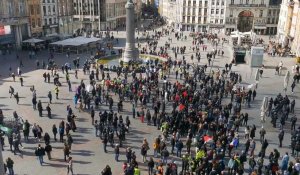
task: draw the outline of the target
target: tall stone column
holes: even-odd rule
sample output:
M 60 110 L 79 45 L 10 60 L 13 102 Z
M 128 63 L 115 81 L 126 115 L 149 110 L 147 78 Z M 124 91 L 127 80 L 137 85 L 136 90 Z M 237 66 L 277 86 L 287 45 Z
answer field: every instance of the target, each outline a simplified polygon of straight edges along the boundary
M 134 13 L 134 2 L 133 4 L 132 0 L 128 0 L 125 6 L 126 10 L 126 42 L 125 49 L 123 57 L 123 61 L 126 62 L 133 61 L 137 61 L 139 58 L 139 51 L 135 46 L 135 27 L 134 18 L 135 20 Z

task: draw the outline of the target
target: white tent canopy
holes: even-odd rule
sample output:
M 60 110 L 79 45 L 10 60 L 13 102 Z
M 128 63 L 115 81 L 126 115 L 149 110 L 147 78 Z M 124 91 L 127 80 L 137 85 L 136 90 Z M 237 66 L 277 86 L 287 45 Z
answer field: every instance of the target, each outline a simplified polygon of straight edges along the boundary
M 52 44 L 52 45 L 69 46 L 79 46 L 91 43 L 96 42 L 102 39 L 98 38 L 90 37 L 92 38 L 81 37 L 77 37 L 75 38 L 71 38 L 60 41 L 58 41 L 50 44 Z
M 30 38 L 32 39 L 24 40 L 23 43 L 37 43 L 45 41 L 43 40 L 34 38 Z

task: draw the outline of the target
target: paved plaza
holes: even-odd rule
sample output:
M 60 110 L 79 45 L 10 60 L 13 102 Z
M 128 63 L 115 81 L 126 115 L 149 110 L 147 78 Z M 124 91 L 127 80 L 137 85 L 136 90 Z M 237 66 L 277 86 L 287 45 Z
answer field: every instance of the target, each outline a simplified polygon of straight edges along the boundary
M 70 132 L 73 137 L 74 141 L 71 152 L 74 164 L 74 174 L 83 175 L 94 175 L 99 174 L 106 165 L 111 165 L 113 175 L 119 175 L 123 173 L 122 164 L 126 160 L 125 153 L 125 148 L 130 146 L 136 153 L 139 167 L 142 171 L 142 175 L 147 174 L 147 163 L 142 163 L 142 157 L 140 153 L 140 149 L 144 137 L 148 140 L 150 147 L 149 155 L 153 155 L 152 143 L 157 136 L 161 135 L 161 131 L 152 126 L 143 123 L 137 118 L 133 119 L 131 112 L 131 102 L 124 102 L 124 111 L 120 113 L 123 117 L 130 116 L 131 124 L 130 132 L 126 136 L 126 140 L 123 147 L 120 150 L 120 162 L 114 161 L 114 149 L 108 146 L 108 153 L 104 153 L 101 140 L 95 136 L 95 130 L 92 124 L 90 115 L 88 111 L 80 112 L 74 107 L 73 98 L 76 88 L 82 79 L 87 84 L 89 81 L 88 75 L 84 75 L 80 69 L 78 72 L 78 80 L 75 77 L 73 68 L 70 72 L 70 80 L 72 83 L 72 92 L 69 92 L 68 87 L 63 74 L 59 70 L 61 85 L 58 99 L 53 98 L 52 109 L 52 119 L 48 119 L 46 111 L 43 111 L 43 117 L 39 117 L 38 112 L 33 110 L 31 101 L 32 95 L 30 88 L 34 84 L 37 95 L 37 100 L 41 100 L 44 110 L 48 102 L 47 94 L 51 90 L 54 98 L 54 87 L 53 83 L 48 84 L 43 81 L 43 73 L 49 71 L 41 69 L 36 69 L 36 60 L 47 62 L 49 55 L 47 51 L 42 51 L 37 54 L 37 59 L 29 59 L 28 52 L 20 52 L 19 55 L 23 62 L 24 67 L 22 68 L 25 86 L 21 87 L 18 77 L 14 83 L 9 75 L 9 66 L 15 73 L 20 62 L 16 58 L 16 54 L 0 56 L 0 109 L 2 109 L 5 116 L 13 117 L 13 111 L 17 111 L 17 113 L 32 124 L 37 123 L 43 128 L 43 132 L 49 132 L 51 139 L 51 144 L 53 148 L 52 155 L 53 159 L 50 161 L 44 156 L 45 164 L 41 167 L 34 152 L 40 142 L 44 147 L 44 141 L 37 142 L 30 133 L 30 141 L 26 143 L 22 141 L 24 147 L 21 154 L 14 155 L 9 149 L 7 137 L 5 139 L 5 145 L 3 153 L 3 158 L 11 157 L 15 163 L 14 168 L 16 174 L 21 175 L 25 174 L 30 175 L 59 175 L 67 173 L 67 164 L 64 160 L 63 149 L 63 143 L 53 141 L 52 128 L 53 123 L 58 126 L 61 120 L 67 120 L 67 105 L 71 106 L 76 117 L 77 132 Z M 256 132 L 257 148 L 254 155 L 257 155 L 261 145 L 259 141 L 259 129 L 262 125 L 260 118 L 260 110 L 262 101 L 265 96 L 274 97 L 279 93 L 284 94 L 283 88 L 284 76 L 287 70 L 291 71 L 295 62 L 294 58 L 286 57 L 271 57 L 265 54 L 264 61 L 265 69 L 262 77 L 259 82 L 257 92 L 257 96 L 250 108 L 242 104 L 242 112 L 249 112 L 249 120 L 248 125 L 256 124 Z M 283 156 L 285 152 L 291 153 L 290 146 L 291 141 L 290 132 L 290 120 L 284 127 L 286 132 L 282 148 L 278 148 L 278 128 L 273 128 L 268 117 L 266 121 L 263 125 L 267 133 L 266 137 L 269 142 L 269 146 L 266 155 L 276 147 Z M 186 46 L 188 51 L 184 54 L 188 63 L 193 64 L 190 55 L 194 52 L 189 48 L 193 45 L 191 36 L 186 40 L 177 41 L 172 32 L 171 35 L 162 37 L 159 41 L 159 46 L 163 46 L 170 36 L 172 39 L 171 47 L 176 46 Z M 223 69 L 225 64 L 231 62 L 232 58 L 232 52 L 229 44 L 224 44 L 224 46 L 219 45 L 218 48 L 224 50 L 224 56 L 219 56 L 217 54 L 213 64 L 212 70 Z M 247 64 L 239 64 L 232 67 L 232 71 L 242 74 L 243 82 L 251 83 L 255 83 L 255 74 L 257 69 L 251 67 Z M 296 99 L 295 113 L 299 117 L 299 95 L 300 91 L 297 83 L 294 94 L 291 93 L 290 84 L 288 87 L 287 94 L 290 99 Z M 72 60 L 78 56 L 73 54 L 68 59 L 65 54 L 55 54 L 54 59 L 57 64 L 61 65 L 67 62 L 72 63 Z M 118 32 L 113 32 L 114 36 L 120 40 L 116 47 L 124 47 L 125 41 L 125 32 L 120 31 Z M 14 86 L 15 92 L 19 92 L 20 100 L 18 106 L 15 99 L 9 97 L 9 86 Z M 201 50 L 201 60 L 199 64 L 196 59 L 193 60 L 194 64 L 204 65 L 209 63 L 206 58 L 206 52 Z M 278 65 L 282 60 L 284 69 L 281 76 L 275 75 L 275 71 L 274 67 Z M 89 53 L 77 55 L 80 57 L 81 64 L 89 57 Z M 212 51 L 213 48 L 209 42 L 204 39 L 204 44 L 208 46 L 207 51 Z M 113 111 L 117 110 L 117 98 L 111 93 L 114 97 L 114 102 Z M 169 79 L 175 83 L 175 73 L 171 72 Z M 101 104 L 100 111 L 108 110 L 108 106 Z M 240 127 L 240 137 L 244 137 L 244 127 Z M 174 161 L 182 162 L 175 156 L 171 156 Z M 169 49 L 168 53 L 174 58 L 173 52 Z M 171 110 L 172 106 L 168 103 L 167 111 Z M 98 109 L 94 118 L 98 120 Z M 182 59 L 182 55 L 178 53 L 178 59 Z M 225 102 L 230 100 L 230 98 L 225 98 Z M 219 33 L 220 37 L 225 37 L 225 36 Z M 137 110 L 141 109 L 139 104 Z M 112 77 L 116 76 L 111 72 Z M 141 43 L 143 47 L 146 43 Z M 210 66 L 206 71 L 209 72 Z M 189 33 L 183 33 L 188 36 Z M 137 36 L 141 37 L 141 33 Z

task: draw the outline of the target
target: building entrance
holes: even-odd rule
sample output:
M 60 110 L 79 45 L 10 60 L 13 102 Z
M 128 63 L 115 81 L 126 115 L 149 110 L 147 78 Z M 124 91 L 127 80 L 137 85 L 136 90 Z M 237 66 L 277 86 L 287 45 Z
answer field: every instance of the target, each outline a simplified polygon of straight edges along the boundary
M 242 11 L 238 16 L 238 20 L 237 29 L 241 32 L 248 32 L 252 30 L 253 22 L 254 18 L 254 14 L 251 11 L 247 10 L 246 11 Z

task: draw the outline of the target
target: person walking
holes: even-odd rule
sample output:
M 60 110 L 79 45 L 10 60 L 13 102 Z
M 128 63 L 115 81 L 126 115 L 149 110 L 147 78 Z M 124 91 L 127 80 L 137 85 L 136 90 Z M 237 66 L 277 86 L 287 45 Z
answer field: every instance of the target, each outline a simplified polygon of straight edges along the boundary
M 73 162 L 72 157 L 69 157 L 68 160 L 67 175 L 68 174 L 71 172 L 71 175 L 73 175 Z
M 14 94 L 14 89 L 11 85 L 9 88 L 10 99 Z
M 155 165 L 155 163 L 152 156 L 151 158 L 150 156 L 150 159 L 148 163 L 148 174 L 151 175 L 153 174 L 153 169 Z
M 69 159 L 70 155 L 69 157 L 70 153 L 70 150 L 67 144 L 65 142 L 63 150 L 64 154 L 64 160 L 67 161 L 67 156 Z
M 44 147 L 42 147 L 39 143 L 38 146 L 36 150 L 35 149 L 35 154 L 38 158 L 40 164 L 42 167 L 43 162 L 44 164 L 43 157 L 45 155 L 45 151 Z
M 19 96 L 17 91 L 14 95 L 15 100 L 16 98 L 16 103 L 19 104 Z
M 262 125 L 260 132 L 259 131 L 260 135 L 260 142 L 262 143 L 265 137 L 266 132 L 263 126 Z
M 291 89 L 292 93 L 294 93 L 294 89 L 296 85 L 295 81 L 293 81 L 293 83 L 291 85 Z
M 13 168 L 14 162 L 9 156 L 6 161 L 6 166 L 9 172 L 8 174 L 10 175 L 14 175 L 14 169 Z
M 48 143 L 45 147 L 45 151 L 47 154 L 48 160 L 51 160 L 51 158 L 52 146 Z

